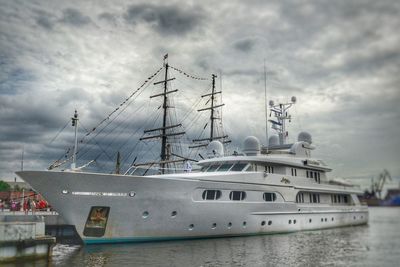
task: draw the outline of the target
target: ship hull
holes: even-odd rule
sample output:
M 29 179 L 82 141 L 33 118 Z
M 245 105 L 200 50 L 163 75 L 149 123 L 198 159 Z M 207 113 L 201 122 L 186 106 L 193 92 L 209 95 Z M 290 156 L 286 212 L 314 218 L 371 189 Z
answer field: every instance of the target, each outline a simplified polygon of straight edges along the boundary
M 290 187 L 278 187 L 265 184 L 241 183 L 228 181 L 214 180 L 210 177 L 206 179 L 200 179 L 189 175 L 176 177 L 160 176 L 132 176 L 71 172 L 33 171 L 25 171 L 16 173 L 43 195 L 68 224 L 73 225 L 85 244 L 168 240 L 270 234 L 367 224 L 368 220 L 368 211 L 366 207 L 356 205 L 350 206 L 300 205 L 290 200 L 294 190 Z M 276 191 L 283 196 L 278 202 L 266 202 L 255 198 L 259 193 Z M 219 200 L 202 200 L 201 193 L 207 189 L 223 190 L 223 197 Z M 248 201 L 230 201 L 227 192 L 237 190 L 248 192 Z M 102 225 L 96 229 L 92 226 L 96 219 L 91 216 L 99 210 L 104 212 Z

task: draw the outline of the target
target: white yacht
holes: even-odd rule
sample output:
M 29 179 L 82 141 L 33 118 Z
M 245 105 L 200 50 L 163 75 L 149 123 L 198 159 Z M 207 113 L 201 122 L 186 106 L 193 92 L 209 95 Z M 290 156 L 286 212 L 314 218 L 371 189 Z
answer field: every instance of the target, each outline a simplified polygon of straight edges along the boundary
M 276 115 L 276 121 L 269 120 L 278 135 L 269 136 L 269 146 L 262 146 L 256 137 L 251 136 L 244 139 L 243 151 L 227 155 L 221 142 L 214 140 L 208 145 L 208 157 L 198 163 L 202 170 L 181 173 L 144 176 L 90 173 L 75 170 L 57 171 L 22 171 L 16 173 L 45 197 L 60 214 L 67 223 L 75 226 L 78 234 L 86 244 L 101 243 L 126 242 L 254 235 L 289 232 L 366 224 L 368 220 L 368 208 L 359 202 L 357 195 L 360 191 L 354 187 L 335 184 L 329 182 L 327 175 L 331 170 L 322 160 L 312 157 L 311 153 L 314 148 L 310 134 L 302 131 L 294 144 L 287 144 L 285 122 L 291 118 L 287 109 L 297 100 L 293 97 L 291 102 L 275 104 L 270 101 L 270 110 Z

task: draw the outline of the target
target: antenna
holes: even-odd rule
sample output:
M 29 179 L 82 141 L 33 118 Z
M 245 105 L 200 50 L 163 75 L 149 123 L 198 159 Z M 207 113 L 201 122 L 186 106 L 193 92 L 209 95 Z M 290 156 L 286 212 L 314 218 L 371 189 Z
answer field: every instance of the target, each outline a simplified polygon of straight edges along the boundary
M 287 112 L 297 101 L 296 97 L 294 95 L 291 99 L 291 102 L 283 103 L 277 103 L 275 104 L 273 100 L 270 100 L 269 103 L 271 112 L 273 112 L 275 117 L 276 117 L 276 121 L 272 120 L 268 120 L 270 121 L 272 125 L 272 129 L 276 130 L 278 132 L 279 138 L 279 143 L 280 145 L 284 145 L 286 143 L 286 139 L 288 135 L 288 133 L 286 130 L 286 120 L 292 121 L 291 120 L 291 115 Z
M 21 165 L 21 171 L 23 171 L 24 165 L 24 144 L 22 150 Z
M 267 83 L 266 66 L 266 62 L 264 58 L 264 82 L 265 100 L 265 117 L 266 139 L 266 145 L 268 149 L 269 136 L 268 138 L 268 112 L 267 95 Z

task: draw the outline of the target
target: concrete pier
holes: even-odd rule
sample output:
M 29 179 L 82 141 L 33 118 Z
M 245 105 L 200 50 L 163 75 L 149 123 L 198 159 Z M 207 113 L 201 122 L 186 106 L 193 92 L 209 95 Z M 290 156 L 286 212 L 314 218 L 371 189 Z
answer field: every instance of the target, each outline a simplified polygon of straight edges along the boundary
M 0 262 L 11 261 L 21 258 L 27 257 L 28 258 L 36 258 L 47 257 L 51 255 L 52 248 L 55 243 L 55 238 L 50 236 L 45 236 L 45 222 L 21 222 L 15 221 L 13 222 L 0 222 Z

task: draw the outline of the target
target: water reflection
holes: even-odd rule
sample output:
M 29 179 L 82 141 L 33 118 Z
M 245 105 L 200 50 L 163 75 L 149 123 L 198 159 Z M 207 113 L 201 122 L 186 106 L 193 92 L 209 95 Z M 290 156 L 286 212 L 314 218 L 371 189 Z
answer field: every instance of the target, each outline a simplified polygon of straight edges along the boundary
M 400 208 L 372 208 L 370 212 L 370 224 L 366 226 L 350 227 L 285 234 L 244 237 L 195 240 L 134 244 L 106 245 L 87 246 L 83 247 L 75 246 L 57 245 L 50 261 L 23 262 L 23 264 L 6 266 L 144 266 L 350 266 L 397 266 L 400 259 L 399 253 L 400 249 Z

